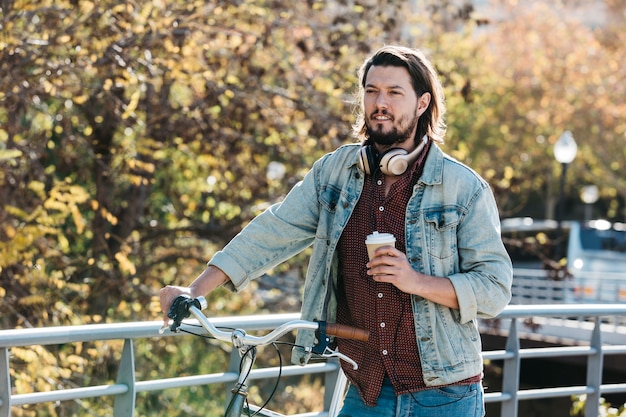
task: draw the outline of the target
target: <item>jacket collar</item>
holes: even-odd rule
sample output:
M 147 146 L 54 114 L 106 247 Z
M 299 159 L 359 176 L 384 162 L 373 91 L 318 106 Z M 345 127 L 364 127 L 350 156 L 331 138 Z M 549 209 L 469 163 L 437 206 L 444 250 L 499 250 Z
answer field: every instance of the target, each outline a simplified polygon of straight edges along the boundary
M 431 185 L 441 184 L 443 177 L 443 163 L 445 155 L 439 146 L 434 141 L 427 156 L 422 174 L 419 181 L 426 184 Z

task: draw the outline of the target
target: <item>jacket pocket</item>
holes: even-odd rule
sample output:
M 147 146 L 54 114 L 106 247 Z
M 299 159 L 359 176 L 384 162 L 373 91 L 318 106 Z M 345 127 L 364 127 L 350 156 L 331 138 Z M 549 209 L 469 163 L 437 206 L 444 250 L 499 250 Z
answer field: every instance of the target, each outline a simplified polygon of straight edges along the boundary
M 441 207 L 439 208 L 426 210 L 424 213 L 424 218 L 426 226 L 426 235 L 428 250 L 428 254 L 432 257 L 439 259 L 444 259 L 449 258 L 457 252 L 457 241 L 456 237 L 457 229 L 460 217 L 458 210 L 453 207 Z
M 331 184 L 324 184 L 320 189 L 318 193 L 318 200 L 322 208 L 332 213 L 336 211 L 341 195 L 341 189 Z
M 455 265 L 458 265 L 457 254 L 457 230 L 460 217 L 459 212 L 453 207 L 440 207 L 424 211 L 425 237 L 426 250 L 429 258 L 429 262 L 431 266 L 430 271 L 432 275 L 441 276 L 446 276 L 454 273 Z

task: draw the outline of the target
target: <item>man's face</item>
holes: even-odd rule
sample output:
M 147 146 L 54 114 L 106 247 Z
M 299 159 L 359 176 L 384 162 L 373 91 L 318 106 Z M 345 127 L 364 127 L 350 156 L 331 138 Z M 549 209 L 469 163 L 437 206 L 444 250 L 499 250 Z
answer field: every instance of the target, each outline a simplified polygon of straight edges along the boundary
M 418 98 L 413 89 L 408 71 L 404 67 L 388 66 L 372 66 L 366 76 L 364 92 L 364 111 L 368 137 L 376 144 L 386 147 L 401 144 L 414 138 L 419 118 L 421 113 L 418 109 Z

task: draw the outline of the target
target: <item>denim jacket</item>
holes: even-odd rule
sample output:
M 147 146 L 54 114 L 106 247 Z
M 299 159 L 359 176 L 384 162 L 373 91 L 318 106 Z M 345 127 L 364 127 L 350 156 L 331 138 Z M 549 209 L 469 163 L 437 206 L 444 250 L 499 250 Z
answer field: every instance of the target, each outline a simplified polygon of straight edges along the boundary
M 494 317 L 508 304 L 511 295 L 512 269 L 510 259 L 501 241 L 499 216 L 493 195 L 487 183 L 472 170 L 444 154 L 434 143 L 427 157 L 421 178 L 415 186 L 406 210 L 405 236 L 407 257 L 414 269 L 427 274 L 449 278 L 454 286 L 460 309 L 451 309 L 414 295 L 412 301 L 415 327 L 425 383 L 429 386 L 449 384 L 480 374 L 482 370 L 481 345 L 476 319 Z M 229 276 L 231 289 L 238 290 L 267 271 L 313 244 L 305 282 L 301 315 L 303 319 L 334 321 L 336 313 L 336 287 L 339 268 L 337 245 L 343 230 L 360 196 L 365 177 L 357 164 L 358 143 L 343 146 L 319 159 L 301 182 L 294 187 L 282 202 L 272 206 L 252 221 L 221 251 L 216 253 L 209 264 L 217 266 Z M 296 343 L 302 346 L 313 346 L 314 334 L 310 331 L 300 331 Z M 292 359 L 294 363 L 306 364 L 309 356 L 305 350 L 295 348 Z

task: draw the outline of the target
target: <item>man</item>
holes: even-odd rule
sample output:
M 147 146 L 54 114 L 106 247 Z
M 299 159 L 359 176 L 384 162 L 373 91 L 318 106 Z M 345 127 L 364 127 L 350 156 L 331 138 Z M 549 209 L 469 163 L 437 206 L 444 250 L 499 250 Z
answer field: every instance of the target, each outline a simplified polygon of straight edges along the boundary
M 363 143 L 346 145 L 319 159 L 301 182 L 282 201 L 261 214 L 210 261 L 206 270 L 188 287 L 166 287 L 161 290 L 161 304 L 166 314 L 174 297 L 184 292 L 194 297 L 206 294 L 222 283 L 235 290 L 313 244 L 303 298 L 302 315 L 304 319 L 335 321 L 370 330 L 369 342 L 337 341 L 339 350 L 359 363 L 358 371 L 343 367 L 351 383 L 340 416 L 483 416 L 481 339 L 476 326 L 476 317 L 494 317 L 509 303 L 513 267 L 500 239 L 498 211 L 489 185 L 472 170 L 444 154 L 436 143 L 443 143 L 445 109 L 443 91 L 431 64 L 420 51 L 398 46 L 383 47 L 366 60 L 359 72 L 361 108 L 354 130 Z M 364 241 L 374 231 L 394 234 L 396 244 L 378 248 L 369 260 Z M 314 337 L 311 332 L 301 332 L 296 343 L 310 347 Z M 292 360 L 303 365 L 308 359 L 306 352 L 295 349 Z

